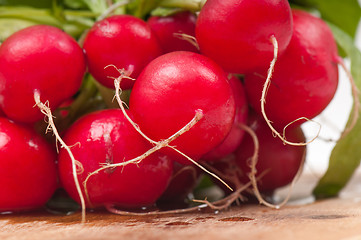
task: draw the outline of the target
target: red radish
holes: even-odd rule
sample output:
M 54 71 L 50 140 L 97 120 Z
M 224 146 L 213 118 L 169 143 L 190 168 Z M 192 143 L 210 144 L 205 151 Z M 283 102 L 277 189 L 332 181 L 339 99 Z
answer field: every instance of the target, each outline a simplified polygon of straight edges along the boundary
M 70 146 L 75 159 L 81 163 L 83 167 L 83 171 L 78 174 L 79 183 L 83 183 L 89 174 L 100 168 L 102 164 L 106 164 L 119 163 L 130 160 L 141 155 L 153 146 L 139 134 L 124 116 L 121 110 L 116 109 L 94 112 L 83 117 L 76 122 L 68 130 L 64 137 L 64 141 Z M 140 164 L 130 164 L 125 166 L 114 168 L 109 168 L 90 177 L 86 185 L 87 187 L 90 202 L 86 201 L 86 206 L 94 208 L 112 205 L 122 208 L 138 208 L 151 205 L 156 201 L 166 188 L 169 182 L 172 172 L 173 164 L 168 157 L 161 154 L 158 151 L 145 158 Z M 72 162 L 67 152 L 62 148 L 59 157 L 59 173 L 61 182 L 64 188 L 75 201 L 80 201 L 72 173 Z M 84 185 L 80 184 L 85 197 Z
M 40 136 L 31 129 L 11 121 L 0 116 L 0 207 L 0 212 L 9 211 L 18 211 L 34 209 L 42 207 L 51 197 L 58 185 L 56 167 L 55 163 L 56 155 L 51 146 Z
M 110 65 L 114 65 L 119 69 L 123 69 L 130 74 L 130 77 L 137 78 L 142 69 L 152 60 L 163 53 L 156 37 L 146 22 L 133 16 L 127 15 L 115 15 L 100 21 L 94 24 L 87 34 L 83 44 L 89 69 L 89 71 L 95 79 L 105 86 L 110 88 L 114 88 L 114 81 L 111 77 L 119 78 L 119 73 L 114 67 L 104 68 Z M 122 90 L 133 87 L 134 81 L 125 78 L 121 85 Z
M 277 39 L 279 47 L 279 53 L 282 54 L 288 45 L 292 35 L 292 22 L 291 9 L 288 0 L 208 0 L 201 10 L 197 20 L 196 29 L 196 38 L 202 53 L 211 58 L 219 64 L 226 70 L 232 73 L 245 73 L 250 71 L 257 67 L 267 69 L 273 58 L 273 46 L 270 39 L 273 36 Z
M 159 41 L 164 53 L 175 51 L 186 51 L 199 52 L 197 48 L 188 41 L 182 38 L 179 34 L 184 34 L 190 37 L 195 37 L 195 28 L 197 16 L 193 13 L 188 11 L 181 11 L 165 17 L 157 16 L 150 17 L 147 22 L 148 24 L 156 35 Z
M 189 194 L 192 192 L 199 182 L 202 175 L 201 169 L 194 165 L 184 165 L 177 163 L 179 162 L 174 162 L 174 169 L 170 183 L 165 191 L 158 200 L 158 202 L 165 203 L 175 203 L 184 202 Z
M 75 99 L 71 98 L 66 100 L 59 106 L 58 111 L 59 109 L 58 115 L 62 118 L 66 118 L 64 117 L 68 116 L 69 112 L 69 108 L 74 101 L 74 100 Z
M 274 137 L 268 126 L 262 117 L 253 115 L 250 119 L 249 125 L 254 131 L 258 138 L 259 144 L 258 160 L 256 166 L 257 172 L 256 177 L 260 176 L 260 174 L 266 174 L 258 181 L 258 189 L 264 193 L 271 193 L 276 189 L 290 183 L 295 177 L 301 166 L 305 156 L 306 146 L 297 146 L 285 145 L 282 140 Z M 245 183 L 249 182 L 248 174 L 250 173 L 250 160 L 254 153 L 254 143 L 251 137 L 247 134 L 235 153 L 236 163 L 241 170 L 243 174 L 239 176 L 241 182 Z M 300 127 L 286 129 L 286 138 L 294 142 L 305 142 L 305 137 Z
M 142 72 L 138 78 L 133 88 L 130 98 L 130 110 L 133 114 L 135 122 L 139 125 L 141 130 L 149 137 L 156 141 L 168 138 L 179 130 L 189 122 L 194 116 L 197 109 L 202 110 L 204 115 L 202 119 L 188 131 L 171 143 L 171 145 L 196 160 L 216 146 L 223 140 L 230 130 L 234 120 L 235 108 L 234 96 L 225 72 L 216 64 L 208 58 L 196 53 L 182 51 L 178 51 L 163 55 L 152 61 Z M 167 153 L 171 155 L 183 164 L 191 164 L 189 161 L 171 149 L 167 148 Z
M 241 142 L 243 138 L 244 134 L 244 130 L 238 125 L 242 124 L 246 124 L 248 115 L 248 106 L 243 85 L 239 79 L 231 74 L 229 81 L 233 91 L 235 100 L 236 111 L 233 125 L 227 137 L 223 140 L 221 144 L 217 146 L 209 152 L 202 157 L 203 160 L 217 160 L 221 159 L 231 153 L 234 152 Z
M 12 119 L 23 122 L 34 122 L 43 118 L 43 115 L 39 109 L 35 107 L 34 94 L 36 92 L 40 95 L 41 101 L 48 101 L 51 108 L 54 109 L 64 101 L 74 95 L 80 87 L 85 70 L 85 60 L 82 50 L 75 40 L 59 29 L 51 26 L 41 25 L 26 28 L 17 32 L 5 40 L 0 47 L 0 105 L 5 114 Z
M 292 39 L 288 48 L 276 63 L 269 88 L 266 95 L 265 112 L 274 125 L 280 128 L 293 121 L 299 118 L 304 117 L 311 119 L 320 113 L 327 106 L 334 96 L 338 84 L 337 47 L 331 31 L 324 21 L 306 12 L 299 10 L 293 10 L 294 33 Z M 267 73 L 265 69 L 260 69 L 245 76 L 245 87 L 251 105 L 260 113 L 261 109 L 260 102 L 263 86 L 265 82 Z

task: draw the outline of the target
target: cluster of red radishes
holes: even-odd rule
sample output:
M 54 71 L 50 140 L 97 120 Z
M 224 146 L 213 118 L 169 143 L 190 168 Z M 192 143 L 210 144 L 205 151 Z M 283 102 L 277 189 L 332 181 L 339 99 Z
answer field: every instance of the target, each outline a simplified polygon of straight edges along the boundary
M 196 162 L 205 166 L 236 189 L 249 181 L 249 171 L 257 177 L 260 192 L 268 193 L 291 182 L 304 160 L 305 145 L 292 146 L 283 142 L 305 143 L 305 139 L 297 119 L 311 119 L 320 113 L 332 99 L 338 84 L 338 57 L 336 44 L 328 27 L 321 19 L 301 10 L 292 10 L 287 0 L 258 1 L 208 0 L 198 14 L 182 11 L 166 17 L 150 17 L 147 21 L 128 15 L 114 15 L 99 21 L 86 33 L 81 45 L 60 29 L 43 25 L 29 27 L 15 33 L 0 45 L 0 108 L 0 165 L 0 211 L 16 211 L 41 207 L 50 199 L 57 188 L 64 188 L 71 198 L 87 207 L 96 208 L 100 207 L 130 209 L 151 206 L 158 201 L 183 200 L 197 184 L 201 171 L 192 164 Z M 55 144 L 47 140 L 33 129 L 36 122 L 52 119 L 47 109 L 54 111 L 65 102 L 71 102 L 78 97 L 84 76 L 89 73 L 100 84 L 110 89 L 130 90 L 129 108 L 101 109 L 84 115 L 60 134 L 64 142 L 57 155 Z M 249 161 L 256 151 L 258 155 L 257 173 L 251 170 Z M 273 132 L 281 132 L 287 125 L 287 130 L 283 140 L 274 137 Z

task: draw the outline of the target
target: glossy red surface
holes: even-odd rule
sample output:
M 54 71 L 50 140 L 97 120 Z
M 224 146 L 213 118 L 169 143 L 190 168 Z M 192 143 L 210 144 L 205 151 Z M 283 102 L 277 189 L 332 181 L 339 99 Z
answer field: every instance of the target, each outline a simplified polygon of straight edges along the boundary
M 84 48 L 89 69 L 89 71 L 94 77 L 98 81 L 105 86 L 110 88 L 114 88 L 114 79 L 108 77 L 119 77 L 119 72 L 113 67 L 104 68 L 109 65 L 114 65 L 120 69 L 124 69 L 129 72 L 132 78 L 137 78 L 142 69 L 152 60 L 163 53 L 156 37 L 146 22 L 133 16 L 127 15 L 115 15 L 98 22 L 90 29 L 84 41 L 83 49 Z M 134 81 L 127 79 L 123 79 L 121 86 L 122 89 L 128 89 L 133 87 Z
M 135 121 L 148 136 L 156 140 L 166 139 L 175 133 L 187 124 L 195 115 L 196 109 L 201 109 L 204 115 L 202 119 L 192 128 L 172 142 L 171 144 L 184 153 L 197 160 L 204 154 L 220 143 L 229 132 L 234 121 L 235 107 L 234 97 L 225 72 L 216 64 L 208 58 L 196 53 L 179 51 L 166 54 L 159 57 L 153 61 L 146 67 L 138 78 L 133 88 L 130 98 L 130 111 L 133 113 Z M 190 161 L 181 156 L 177 153 L 170 149 L 167 153 L 173 155 L 177 160 L 184 164 L 190 164 Z
M 56 156 L 55 151 L 42 137 L 38 135 L 31 129 L 13 122 L 0 116 L 0 207 L 0 212 L 9 211 L 18 211 L 34 209 L 42 207 L 51 197 L 57 187 Z
M 188 11 L 183 11 L 167 16 L 163 17 L 157 16 L 150 17 L 147 22 L 157 37 L 160 43 L 161 48 L 163 49 L 163 53 L 166 53 L 174 51 L 186 51 L 199 52 L 196 47 L 189 42 L 176 36 L 175 34 L 185 34 L 191 37 L 195 37 L 195 28 L 197 16 L 193 13 Z
M 214 148 L 209 152 L 201 158 L 205 160 L 210 160 L 214 161 L 219 160 L 235 151 L 241 142 L 245 133 L 245 132 L 240 126 L 240 124 L 246 124 L 248 116 L 248 104 L 245 93 L 244 87 L 240 79 L 232 75 L 229 80 L 231 86 L 234 94 L 236 110 L 235 115 L 234 122 L 232 127 L 230 131 L 221 144 L 220 144 Z
M 8 38 L 1 44 L 0 51 L 0 105 L 5 114 L 12 119 L 23 122 L 33 122 L 43 119 L 43 115 L 38 108 L 34 107 L 35 103 L 34 98 L 34 92 L 38 90 L 42 102 L 48 101 L 51 108 L 54 109 L 65 100 L 69 98 L 77 92 L 81 84 L 85 70 L 85 60 L 82 50 L 76 41 L 64 32 L 57 28 L 51 26 L 41 25 L 37 25 L 19 31 Z
M 336 62 L 337 52 L 337 47 L 332 34 L 326 23 L 322 20 L 308 13 L 298 10 L 293 10 L 294 26 L 294 34 L 289 46 L 284 55 L 280 57 L 276 63 L 270 86 L 267 92 L 265 108 L 267 116 L 274 124 L 282 129 L 287 124 L 301 117 L 305 117 L 310 119 L 322 112 L 332 99 L 338 86 L 338 67 Z M 259 70 L 245 76 L 245 87 L 249 102 L 260 114 L 261 111 L 260 102 L 261 94 L 266 77 L 266 70 Z
M 223 67 L 228 72 L 241 74 L 249 72 L 258 67 L 262 67 L 267 69 L 273 57 L 273 49 L 270 39 L 273 34 L 278 41 L 280 55 L 285 50 L 292 36 L 292 22 L 291 9 L 287 0 L 208 0 L 203 7 L 198 17 L 196 27 L 196 37 L 202 53 L 211 58 Z
M 280 187 L 287 185 L 293 180 L 301 165 L 306 150 L 306 146 L 293 146 L 285 144 L 279 138 L 275 138 L 263 118 L 259 116 L 252 116 L 249 125 L 257 136 L 259 143 L 259 147 L 258 158 L 256 166 L 257 172 L 256 176 L 260 176 L 260 174 L 265 173 L 265 174 L 258 182 L 258 186 L 260 191 L 269 193 Z M 243 173 L 239 175 L 241 182 L 246 183 L 249 181 L 248 175 L 250 171 L 249 162 L 254 153 L 254 143 L 251 137 L 247 134 L 240 145 L 235 154 L 236 163 Z M 297 143 L 301 143 L 305 142 L 305 137 L 301 128 L 299 127 L 287 129 L 286 134 L 287 140 Z
M 84 187 L 83 183 L 88 174 L 98 169 L 104 164 L 119 163 L 130 160 L 141 155 L 153 146 L 141 136 L 125 118 L 121 110 L 117 109 L 112 110 L 103 110 L 89 114 L 77 121 L 67 132 L 64 137 L 65 142 L 69 145 L 73 146 L 71 149 L 76 160 L 82 164 L 84 170 L 81 174 L 77 174 L 84 193 Z M 109 204 L 113 204 L 118 207 L 125 208 L 138 208 L 152 205 L 165 190 L 169 182 L 172 172 L 173 164 L 168 157 L 156 152 L 147 157 L 140 164 L 131 164 L 121 167 L 113 168 L 102 171 L 90 178 L 87 184 L 90 202 L 87 201 L 87 205 L 91 207 L 99 207 Z M 72 198 L 79 202 L 79 197 L 74 182 L 70 157 L 66 151 L 62 149 L 59 156 L 59 173 L 62 185 Z

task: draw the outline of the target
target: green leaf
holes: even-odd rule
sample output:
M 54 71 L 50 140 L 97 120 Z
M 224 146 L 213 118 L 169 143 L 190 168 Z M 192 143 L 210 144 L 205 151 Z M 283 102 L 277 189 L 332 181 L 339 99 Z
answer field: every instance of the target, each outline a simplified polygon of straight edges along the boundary
M 171 8 L 178 8 L 187 10 L 192 11 L 198 11 L 201 9 L 205 2 L 204 0 L 161 0 L 159 5 L 162 7 Z
M 87 4 L 85 4 L 83 0 L 65 0 L 63 1 L 65 6 L 69 8 L 78 9 L 82 9 L 87 8 Z
M 320 13 L 322 18 L 327 21 L 332 23 L 340 28 L 348 34 L 354 39 L 355 35 L 361 15 L 361 9 L 360 5 L 357 0 L 290 0 L 290 3 L 295 3 L 301 6 L 312 8 L 316 8 Z
M 149 15 L 151 11 L 158 7 L 160 0 L 135 0 L 128 4 L 128 10 L 127 8 L 128 13 L 140 18 L 144 19 L 145 18 Z
M 13 7 L 0 6 L 0 18 L 11 18 L 25 20 L 40 24 L 46 24 L 61 27 L 61 22 L 52 15 L 52 11 L 49 9 L 41 9 L 29 7 L 17 7 L 11 6 Z
M 313 192 L 316 198 L 322 198 L 336 196 L 343 188 L 347 183 L 360 163 L 361 157 L 361 117 L 360 117 L 351 132 L 339 140 L 332 151 L 329 162 L 329 166 L 325 174 L 318 183 Z M 358 89 L 361 89 L 361 53 L 355 45 L 352 37 L 338 27 L 332 24 L 329 24 L 333 32 L 335 38 L 337 42 L 347 54 L 351 61 L 351 72 Z M 349 126 L 352 116 L 351 112 L 347 126 Z
M 180 11 L 179 9 L 175 8 L 169 8 L 159 7 L 155 9 L 151 12 L 152 17 L 153 16 L 157 16 L 164 17 L 172 15 Z
M 100 15 L 101 14 L 105 11 L 106 11 L 108 7 L 107 5 L 107 1 L 103 0 L 82 0 L 83 2 L 91 11 Z
M 34 25 L 35 23 L 30 21 L 18 19 L 16 19 L 0 18 L 0 43 L 2 42 L 11 35 L 17 31 L 30 26 Z
M 58 1 L 60 0 L 53 0 L 53 3 L 51 9 L 50 8 L 52 16 L 54 17 L 61 22 L 65 22 L 64 9 L 64 8 L 63 4 Z
M 26 0 L 0 0 L 0 6 L 28 6 L 38 8 L 51 8 L 53 3 L 53 0 L 38 0 L 34 1 Z
M 20 6 L 0 6 L 0 41 L 2 41 L 16 31 L 28 26 L 39 24 L 51 25 L 62 29 L 77 39 L 83 32 L 83 31 L 89 28 L 93 25 L 95 16 L 91 11 L 69 10 L 63 9 L 58 6 L 54 6 L 50 9 L 45 9 Z

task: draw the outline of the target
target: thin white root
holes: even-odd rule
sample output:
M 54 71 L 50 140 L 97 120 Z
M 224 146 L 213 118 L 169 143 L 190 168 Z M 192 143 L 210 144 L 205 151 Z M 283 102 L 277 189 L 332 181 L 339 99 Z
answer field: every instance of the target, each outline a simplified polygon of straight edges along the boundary
M 48 126 L 47 131 L 52 130 L 57 142 L 60 142 L 62 148 L 64 148 L 68 153 L 72 163 L 72 173 L 78 194 L 81 202 L 82 216 L 82 222 L 86 222 L 86 207 L 84 197 L 82 192 L 81 189 L 77 175 L 78 170 L 76 169 L 80 168 L 80 171 L 84 171 L 83 170 L 81 163 L 77 161 L 71 151 L 70 147 L 66 145 L 67 144 L 63 141 L 58 132 L 54 122 L 51 110 L 47 104 L 42 103 L 40 98 L 40 94 L 38 91 L 34 91 L 34 98 L 36 105 L 41 111 L 48 119 Z
M 172 175 L 170 182 L 172 181 L 176 178 L 183 173 L 187 172 L 191 173 L 191 176 L 192 180 L 197 181 L 198 177 L 196 169 L 191 166 L 185 166 L 183 167 L 178 171 Z
M 124 78 L 129 78 L 124 74 L 126 74 L 123 70 L 118 70 L 120 74 L 120 77 L 119 77 L 114 80 L 115 90 L 115 96 L 120 108 L 127 119 L 133 126 L 138 133 L 152 144 L 156 146 L 160 144 L 162 142 L 158 142 L 151 139 L 145 134 L 141 131 L 139 127 L 129 116 L 126 112 L 124 106 L 123 107 L 123 102 L 120 97 L 121 92 L 120 83 L 123 77 Z M 174 147 L 170 146 L 169 143 L 178 137 L 185 132 L 190 130 L 193 126 L 193 125 L 189 123 L 186 125 L 179 131 L 170 137 L 166 140 L 163 141 L 163 145 L 164 144 L 161 148 L 165 147 L 168 147 L 172 149 L 177 152 L 205 172 L 210 175 L 217 179 L 228 188 L 232 191 L 233 191 L 231 187 L 224 181 L 219 177 L 205 168 L 201 165 L 185 154 L 180 151 Z M 202 112 L 202 116 L 203 118 L 203 114 L 202 110 L 198 109 L 197 111 L 196 109 L 196 114 Z M 117 67 L 113 65 L 109 65 L 111 66 L 116 68 Z M 164 142 L 168 142 L 165 145 Z M 200 119 L 196 121 L 198 122 Z
M 174 36 L 182 40 L 184 40 L 188 42 L 192 45 L 199 51 L 200 49 L 199 45 L 195 37 L 187 34 L 181 33 L 173 33 L 173 37 Z
M 226 197 L 217 201 L 213 202 L 209 202 L 207 199 L 203 200 L 198 200 L 194 199 L 193 202 L 202 203 L 214 210 L 222 210 L 227 208 L 231 206 L 231 204 L 237 201 L 237 199 L 241 199 L 242 201 L 242 197 L 241 193 L 247 189 L 252 185 L 251 182 L 247 182 L 249 183 L 245 184 L 238 188 L 229 195 Z
M 138 164 L 144 159 L 153 153 L 157 151 L 162 148 L 169 146 L 170 143 L 184 133 L 188 131 L 203 117 L 203 113 L 201 110 L 197 110 L 194 117 L 193 118 L 190 122 L 177 132 L 167 139 L 159 142 L 153 147 L 147 151 L 143 154 L 137 157 L 127 161 L 119 163 L 109 164 L 105 165 L 90 173 L 86 178 L 83 183 L 86 197 L 89 203 L 90 201 L 91 203 L 87 188 L 87 184 L 89 180 L 89 178 L 96 174 L 97 174 L 101 171 L 108 169 L 108 168 L 123 167 L 129 164 Z
M 124 102 L 122 101 L 120 97 L 121 93 L 120 83 L 123 78 L 128 78 L 125 74 L 124 72 L 119 72 L 121 73 L 120 77 L 115 79 L 114 81 L 115 91 L 115 97 L 122 112 L 126 118 L 131 124 L 139 134 L 152 144 L 157 146 L 158 142 L 153 140 L 146 135 L 141 131 L 139 127 L 129 116 L 125 110 L 124 106 Z
M 267 77 L 262 90 L 261 103 L 261 111 L 264 118 L 267 124 L 271 130 L 273 134 L 281 139 L 284 143 L 285 144 L 296 146 L 303 146 L 307 145 L 312 142 L 317 138 L 319 134 L 321 129 L 321 125 L 316 136 L 310 140 L 311 141 L 298 143 L 288 141 L 285 136 L 285 129 L 290 125 L 298 121 L 303 120 L 309 121 L 309 119 L 302 117 L 293 121 L 290 123 L 284 128 L 283 135 L 280 134 L 273 126 L 265 111 L 266 97 L 269 88 L 271 83 L 271 80 L 274 69 L 278 56 L 278 44 L 277 39 L 273 36 L 271 36 L 271 41 L 274 47 L 274 54 L 273 59 L 270 64 L 270 66 L 268 70 Z
M 222 182 L 227 187 L 232 190 L 232 188 L 221 179 L 213 173 L 206 169 L 198 163 L 191 158 L 174 147 L 169 145 L 173 141 L 184 133 L 188 131 L 203 117 L 203 113 L 201 109 L 196 110 L 195 115 L 192 120 L 181 129 L 167 139 L 158 142 L 151 139 L 142 132 L 139 127 L 129 116 L 124 108 L 124 104 L 120 97 L 121 92 L 120 83 L 123 78 L 129 78 L 126 74 L 124 70 L 118 69 L 114 65 L 110 65 L 106 67 L 113 67 L 117 69 L 120 74 L 119 78 L 114 78 L 115 93 L 115 97 L 117 101 L 122 112 L 126 118 L 131 124 L 138 133 L 152 144 L 155 145 L 143 154 L 137 157 L 127 161 L 121 163 L 111 164 L 106 164 L 89 174 L 83 183 L 85 191 L 85 195 L 89 203 L 91 202 L 89 194 L 87 188 L 87 184 L 89 180 L 93 175 L 97 174 L 101 171 L 108 169 L 108 168 L 123 167 L 129 164 L 138 164 L 144 159 L 153 153 L 161 149 L 161 148 L 168 147 L 179 153 L 201 169 L 207 173 L 211 175 Z
M 263 198 L 258 188 L 257 180 L 256 176 L 257 172 L 256 166 L 258 159 L 259 146 L 259 142 L 257 137 L 253 130 L 249 127 L 245 125 L 241 124 L 243 125 L 239 125 L 239 127 L 246 131 L 251 136 L 254 143 L 254 153 L 252 157 L 251 158 L 251 163 L 250 165 L 251 171 L 248 175 L 252 185 L 254 194 L 258 200 L 260 202 L 259 203 L 271 208 L 279 209 L 286 204 L 289 200 L 291 196 L 292 189 L 293 189 L 295 184 L 298 180 L 302 172 L 304 163 L 305 161 L 305 150 L 303 157 L 300 167 L 296 175 L 292 181 L 290 185 L 290 188 L 288 193 L 284 200 L 280 203 L 278 204 L 274 204 L 270 203 Z M 263 174 L 266 174 L 266 172 L 262 172 L 260 176 Z
M 284 143 L 287 144 L 295 146 L 303 146 L 307 145 L 316 140 L 319 136 L 321 131 L 321 127 L 322 127 L 320 123 L 314 120 L 306 118 L 307 117 L 301 117 L 289 123 L 285 126 L 283 130 L 283 134 L 281 140 L 283 140 Z M 302 143 L 295 143 L 287 141 L 286 140 L 286 129 L 293 124 L 297 122 L 298 121 L 303 121 L 312 122 L 319 126 L 317 132 L 314 137 L 309 140 L 309 141 Z
M 337 62 L 342 68 L 344 70 L 351 85 L 351 89 L 353 100 L 353 115 L 350 123 L 347 128 L 345 128 L 341 135 L 341 138 L 347 135 L 353 128 L 355 126 L 360 114 L 360 104 L 359 95 L 360 93 L 358 88 L 356 85 L 351 73 L 347 67 L 343 60 L 340 56 L 337 56 L 336 59 Z
M 213 177 L 219 181 L 224 185 L 230 190 L 233 191 L 233 189 L 222 179 L 214 173 L 210 171 L 197 162 L 195 161 L 191 158 L 174 147 L 169 145 L 166 147 L 168 147 L 179 153 L 181 155 L 188 159 L 191 162 L 198 167 L 203 171 Z
M 181 209 L 162 211 L 157 210 L 153 211 L 145 212 L 133 212 L 125 211 L 117 209 L 114 205 L 109 205 L 109 204 L 105 206 L 107 210 L 111 213 L 119 215 L 132 216 L 148 216 L 174 214 L 188 213 L 192 212 L 196 212 L 207 207 L 213 210 L 223 210 L 228 208 L 234 202 L 238 199 L 242 199 L 241 193 L 251 186 L 251 183 L 249 182 L 238 189 L 226 197 L 222 199 L 213 202 L 209 202 L 207 199 L 203 200 L 197 200 L 195 199 L 191 201 L 198 203 L 202 203 L 202 205 Z
M 206 169 L 198 163 L 191 158 L 174 147 L 169 145 L 172 141 L 191 129 L 203 116 L 203 112 L 200 108 L 195 111 L 195 115 L 191 121 L 187 123 L 184 127 L 168 138 L 164 140 L 158 142 L 151 139 L 145 134 L 141 131 L 139 127 L 129 116 L 124 108 L 124 104 L 120 97 L 121 92 L 120 83 L 123 78 L 127 78 L 131 79 L 123 69 L 119 69 L 113 65 L 105 67 L 115 67 L 120 74 L 119 78 L 114 78 L 115 93 L 115 97 L 122 112 L 126 118 L 131 124 L 137 132 L 154 146 L 143 154 L 137 157 L 130 160 L 119 163 L 111 164 L 107 164 L 102 166 L 88 175 L 83 183 L 85 195 L 89 203 L 91 203 L 90 198 L 88 191 L 87 185 L 89 180 L 93 175 L 97 174 L 101 171 L 108 169 L 108 168 L 123 167 L 129 164 L 138 164 L 144 159 L 153 153 L 161 149 L 161 148 L 168 147 L 179 153 L 201 169 L 215 178 L 219 180 L 226 186 L 231 190 L 233 189 L 220 178 L 213 173 Z

